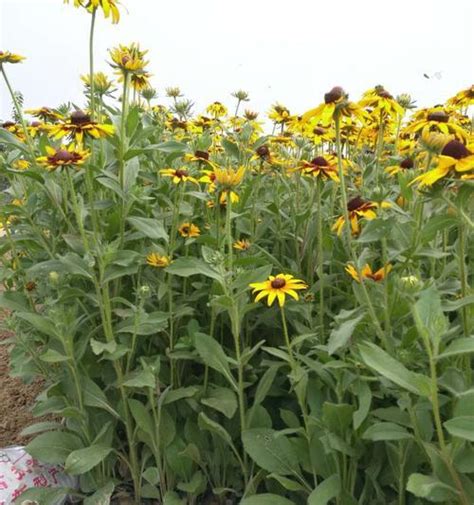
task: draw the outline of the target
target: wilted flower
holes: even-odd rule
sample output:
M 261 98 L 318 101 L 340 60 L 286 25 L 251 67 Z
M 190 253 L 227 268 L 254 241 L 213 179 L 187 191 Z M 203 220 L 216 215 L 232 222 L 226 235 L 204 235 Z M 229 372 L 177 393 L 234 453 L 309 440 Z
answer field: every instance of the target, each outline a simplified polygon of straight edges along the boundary
M 377 282 L 383 280 L 388 274 L 392 268 L 392 264 L 386 264 L 385 266 L 374 272 L 373 272 L 371 267 L 367 264 L 361 269 L 360 274 L 363 279 L 369 279 Z M 360 278 L 358 273 L 356 269 L 353 264 L 348 264 L 345 269 L 346 271 L 355 281 L 360 282 Z

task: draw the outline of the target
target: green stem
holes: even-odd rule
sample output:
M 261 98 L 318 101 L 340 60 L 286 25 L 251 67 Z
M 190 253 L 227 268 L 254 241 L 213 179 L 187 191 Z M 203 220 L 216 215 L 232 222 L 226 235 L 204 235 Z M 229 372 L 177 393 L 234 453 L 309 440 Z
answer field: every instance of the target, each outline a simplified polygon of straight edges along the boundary
M 324 344 L 325 339 L 324 322 L 324 313 L 325 309 L 324 298 L 324 252 L 323 245 L 324 245 L 322 208 L 321 197 L 321 187 L 322 181 L 318 176 L 316 187 L 317 210 L 318 250 L 318 274 L 320 287 L 319 294 L 319 316 L 320 338 L 320 342 Z
M 91 20 L 89 40 L 89 62 L 90 84 L 90 98 L 91 118 L 93 122 L 95 119 L 95 93 L 94 70 L 94 31 L 96 18 L 97 8 L 94 8 L 91 15 Z

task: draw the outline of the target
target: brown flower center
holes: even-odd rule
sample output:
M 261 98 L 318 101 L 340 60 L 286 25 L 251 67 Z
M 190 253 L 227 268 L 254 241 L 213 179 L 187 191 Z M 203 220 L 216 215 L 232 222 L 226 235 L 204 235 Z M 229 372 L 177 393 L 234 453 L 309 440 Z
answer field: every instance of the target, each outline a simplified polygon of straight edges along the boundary
M 410 158 L 406 158 L 400 163 L 400 167 L 404 169 L 410 169 L 414 167 L 414 163 L 412 159 Z
M 454 158 L 458 160 L 467 157 L 470 153 L 470 152 L 463 143 L 457 140 L 452 140 L 447 143 L 441 152 L 442 155 L 448 156 Z
M 322 135 L 326 133 L 326 130 L 323 128 L 319 127 L 315 127 L 313 130 L 313 133 L 317 135 Z
M 356 210 L 361 207 L 366 203 L 360 196 L 358 196 L 353 198 L 348 202 L 347 207 L 348 211 L 350 212 Z
M 209 153 L 205 151 L 196 150 L 194 154 L 196 158 L 199 158 L 205 160 L 209 160 Z
M 333 103 L 337 101 L 339 99 L 343 97 L 344 93 L 344 91 L 342 87 L 338 86 L 332 88 L 329 92 L 324 95 L 324 100 L 326 104 Z
M 432 121 L 444 123 L 447 123 L 449 119 L 449 115 L 442 111 L 437 111 L 439 112 L 435 112 L 428 114 L 427 119 L 428 121 Z
M 317 166 L 328 166 L 329 164 L 327 160 L 322 156 L 318 156 L 311 161 L 311 164 Z
M 90 122 L 91 120 L 90 116 L 84 112 L 80 110 L 75 110 L 77 111 L 72 112 L 70 118 L 71 123 L 75 124 L 76 125 L 80 125 L 85 124 Z
M 175 172 L 175 176 L 181 178 L 187 177 L 188 175 L 188 171 L 184 169 L 177 169 Z
M 263 158 L 264 157 L 268 156 L 270 152 L 268 146 L 264 145 L 261 146 L 256 149 L 256 151 L 257 155 Z
M 75 159 L 75 154 L 66 150 L 60 149 L 51 157 L 51 160 L 55 162 L 69 162 Z
M 279 278 L 275 278 L 272 282 L 271 280 L 271 287 L 275 289 L 280 289 L 284 287 L 286 283 L 285 279 L 283 278 L 277 277 Z

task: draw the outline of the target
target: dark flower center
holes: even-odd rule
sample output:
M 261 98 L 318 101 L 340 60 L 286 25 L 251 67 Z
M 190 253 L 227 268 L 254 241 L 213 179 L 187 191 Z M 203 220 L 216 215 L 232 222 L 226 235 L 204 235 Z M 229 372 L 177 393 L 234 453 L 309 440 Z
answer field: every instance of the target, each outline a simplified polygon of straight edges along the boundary
M 189 230 L 189 226 L 184 226 L 182 227 L 182 231 L 184 234 L 188 234 Z
M 428 121 L 434 121 L 443 123 L 447 123 L 449 119 L 449 115 L 442 111 L 430 113 L 427 117 Z
M 209 153 L 205 151 L 202 151 L 198 150 L 194 152 L 195 157 L 205 160 L 209 160 Z
M 67 162 L 72 161 L 75 157 L 74 153 L 70 152 L 66 150 L 60 149 L 52 156 L 52 160 L 56 162 Z
M 326 104 L 333 103 L 337 101 L 339 99 L 344 95 L 344 91 L 342 87 L 338 86 L 332 88 L 329 92 L 324 95 L 324 100 Z
M 457 140 L 452 140 L 447 143 L 441 152 L 442 155 L 448 156 L 454 158 L 458 160 L 467 157 L 470 153 L 470 152 L 463 143 Z
M 323 128 L 319 127 L 315 127 L 313 130 L 313 133 L 317 135 L 322 135 L 326 133 L 326 130 Z
M 16 125 L 14 124 L 16 123 L 9 121 L 5 122 L 2 125 L 3 128 L 8 128 Z
M 175 172 L 175 176 L 182 178 L 188 176 L 188 171 L 184 169 L 177 169 Z
M 121 60 L 123 66 L 124 64 L 124 66 L 132 59 L 129 56 L 125 55 L 126 56 L 123 56 Z
M 272 281 L 271 282 L 271 287 L 275 289 L 280 289 L 284 287 L 286 283 L 285 279 L 281 278 L 276 278 Z
M 366 202 L 359 196 L 353 198 L 348 202 L 347 207 L 348 211 L 350 212 L 355 210 L 363 206 Z
M 268 146 L 264 145 L 261 146 L 256 149 L 257 156 L 264 157 L 268 156 L 270 151 L 269 150 Z
M 80 125 L 88 123 L 92 120 L 91 119 L 89 115 L 80 110 L 79 110 L 72 112 L 70 118 L 71 123 L 75 124 L 76 125 Z
M 37 121 L 33 121 L 32 123 L 31 121 L 31 126 L 33 127 L 37 127 L 41 126 L 41 123 Z
M 378 91 L 377 95 L 383 98 L 389 99 L 393 99 L 393 97 L 389 92 L 384 89 Z
M 322 156 L 318 156 L 311 161 L 311 164 L 317 166 L 328 166 L 329 164 L 327 160 L 323 157 Z
M 414 163 L 412 159 L 410 158 L 406 158 L 400 163 L 400 167 L 404 169 L 410 169 L 414 167 Z

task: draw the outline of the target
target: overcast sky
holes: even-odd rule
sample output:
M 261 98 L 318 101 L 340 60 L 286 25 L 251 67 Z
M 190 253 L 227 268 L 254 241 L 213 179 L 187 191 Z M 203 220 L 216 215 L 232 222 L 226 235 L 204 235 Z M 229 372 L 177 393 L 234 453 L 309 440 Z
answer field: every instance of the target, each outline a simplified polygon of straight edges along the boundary
M 276 101 L 284 103 L 295 113 L 300 113 L 321 102 L 323 93 L 335 85 L 342 85 L 354 100 L 366 89 L 380 82 L 393 94 L 409 92 L 420 106 L 438 103 L 474 82 L 474 2 L 470 0 L 330 0 L 122 0 L 122 18 L 118 26 L 99 15 L 96 34 L 96 69 L 110 72 L 107 49 L 121 43 L 136 41 L 149 50 L 149 70 L 153 73 L 152 83 L 159 93 L 159 103 L 168 103 L 163 90 L 168 86 L 180 86 L 184 93 L 196 103 L 196 111 L 201 112 L 207 104 L 217 99 L 232 106 L 231 92 L 239 88 L 247 89 L 251 98 L 248 108 L 264 112 Z M 20 53 L 28 58 L 23 64 L 6 67 L 14 87 L 25 95 L 25 107 L 54 106 L 69 100 L 80 103 L 82 86 L 78 76 L 88 71 L 88 34 L 90 15 L 58 0 L 0 0 L 0 49 Z M 0 82 L 1 109 L 0 118 L 6 119 L 11 108 L 4 84 Z

